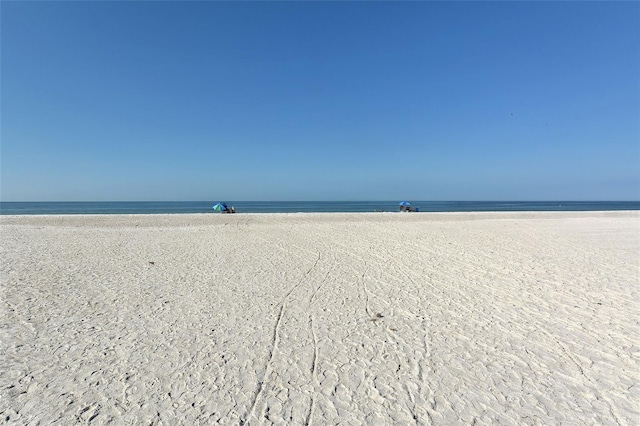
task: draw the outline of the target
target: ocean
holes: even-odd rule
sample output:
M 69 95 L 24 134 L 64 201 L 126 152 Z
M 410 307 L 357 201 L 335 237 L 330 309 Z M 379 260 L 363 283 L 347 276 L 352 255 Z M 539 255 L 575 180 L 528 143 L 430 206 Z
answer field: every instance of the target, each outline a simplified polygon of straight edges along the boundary
M 73 214 L 175 214 L 198 213 L 215 213 L 211 207 L 218 201 L 144 202 L 0 202 L 0 215 L 50 215 Z M 421 212 L 469 212 L 532 211 L 601 211 L 624 210 L 640 210 L 640 202 L 634 201 L 513 201 L 509 202 L 499 201 L 410 201 L 412 206 Z M 364 212 L 399 211 L 399 201 L 233 201 L 219 200 L 227 203 L 229 207 L 235 206 L 238 213 L 285 213 L 308 212 Z

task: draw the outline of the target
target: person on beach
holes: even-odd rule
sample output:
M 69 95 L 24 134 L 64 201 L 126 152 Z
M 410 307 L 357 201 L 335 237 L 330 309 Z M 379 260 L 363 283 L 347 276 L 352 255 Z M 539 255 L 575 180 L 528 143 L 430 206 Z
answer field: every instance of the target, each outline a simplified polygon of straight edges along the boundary
M 235 206 L 232 206 L 231 209 L 231 213 L 236 213 L 236 211 Z

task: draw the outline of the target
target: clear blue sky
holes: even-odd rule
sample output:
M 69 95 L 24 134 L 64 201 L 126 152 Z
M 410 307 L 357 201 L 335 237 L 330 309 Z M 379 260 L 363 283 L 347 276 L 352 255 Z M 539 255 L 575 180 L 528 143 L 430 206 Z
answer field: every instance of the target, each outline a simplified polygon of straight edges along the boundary
M 1 197 L 3 201 L 115 200 L 640 200 L 640 3 L 636 2 L 93 2 L 1 2 Z

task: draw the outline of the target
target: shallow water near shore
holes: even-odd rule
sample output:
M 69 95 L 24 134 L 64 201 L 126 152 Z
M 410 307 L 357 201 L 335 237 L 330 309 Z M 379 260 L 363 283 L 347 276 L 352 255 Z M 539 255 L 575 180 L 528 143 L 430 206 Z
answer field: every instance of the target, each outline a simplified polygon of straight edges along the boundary
M 213 213 L 212 206 L 219 200 L 210 201 L 148 202 L 0 202 L 0 214 L 5 215 L 73 214 L 164 214 Z M 640 210 L 640 202 L 624 201 L 542 201 L 535 202 L 505 201 L 412 201 L 412 206 L 423 212 L 463 212 L 486 211 L 603 211 Z M 362 212 L 399 211 L 399 201 L 226 201 L 229 206 L 234 205 L 238 212 L 247 213 L 333 212 Z

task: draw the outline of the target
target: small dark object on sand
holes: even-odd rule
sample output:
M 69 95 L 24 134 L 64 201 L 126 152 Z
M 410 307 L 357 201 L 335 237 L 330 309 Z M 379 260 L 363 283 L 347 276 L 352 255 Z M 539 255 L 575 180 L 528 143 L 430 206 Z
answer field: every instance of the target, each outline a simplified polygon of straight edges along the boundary
M 376 313 L 375 317 L 368 320 L 374 322 L 384 317 L 381 313 Z

